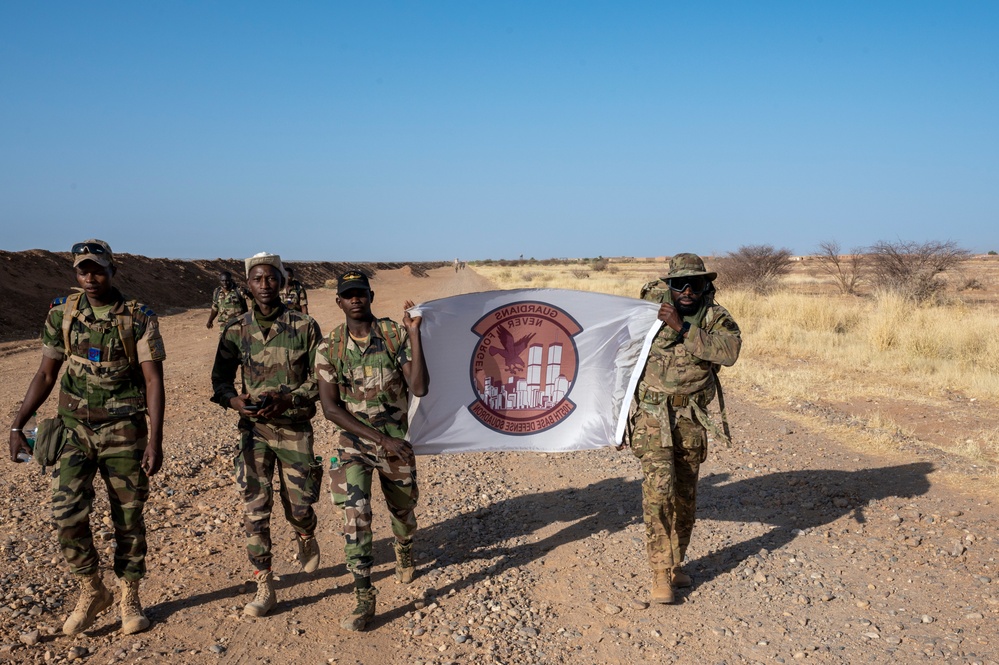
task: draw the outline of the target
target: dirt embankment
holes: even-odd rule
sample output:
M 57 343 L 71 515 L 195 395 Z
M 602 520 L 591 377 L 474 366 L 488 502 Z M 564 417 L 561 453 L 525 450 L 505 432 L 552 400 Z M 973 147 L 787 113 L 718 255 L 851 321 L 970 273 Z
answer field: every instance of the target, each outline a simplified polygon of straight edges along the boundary
M 67 294 L 75 284 L 71 265 L 71 255 L 66 252 L 55 253 L 43 250 L 29 250 L 20 252 L 0 251 L 0 271 L 3 287 L 0 291 L 0 342 L 37 337 L 39 325 L 51 300 Z M 123 292 L 143 302 L 160 314 L 208 306 L 220 272 L 229 270 L 239 282 L 244 270 L 242 259 L 185 260 L 156 258 L 127 254 L 115 254 L 119 270 L 114 282 Z M 288 262 L 295 270 L 295 277 L 309 289 L 319 288 L 347 267 L 356 266 L 373 276 L 379 270 L 397 269 L 409 265 L 414 276 L 424 276 L 427 270 L 443 266 L 443 262 L 409 263 L 386 263 L 303 262 Z

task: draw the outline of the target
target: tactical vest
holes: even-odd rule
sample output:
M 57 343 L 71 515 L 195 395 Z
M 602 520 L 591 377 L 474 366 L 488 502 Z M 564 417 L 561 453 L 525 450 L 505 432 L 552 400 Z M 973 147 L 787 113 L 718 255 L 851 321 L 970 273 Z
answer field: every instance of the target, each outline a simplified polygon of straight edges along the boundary
M 61 414 L 83 422 L 97 423 L 131 417 L 145 411 L 145 385 L 137 357 L 134 326 L 135 312 L 142 306 L 135 300 L 124 300 L 113 304 L 113 320 L 88 322 L 79 306 L 82 292 L 75 292 L 65 299 L 62 324 L 63 341 L 69 365 L 63 377 L 60 394 L 59 410 Z

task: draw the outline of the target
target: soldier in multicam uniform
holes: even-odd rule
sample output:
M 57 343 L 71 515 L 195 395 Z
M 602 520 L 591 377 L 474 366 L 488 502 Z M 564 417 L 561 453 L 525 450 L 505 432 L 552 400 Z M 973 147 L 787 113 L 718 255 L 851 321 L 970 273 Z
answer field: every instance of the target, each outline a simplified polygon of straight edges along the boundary
M 256 597 L 244 607 L 244 614 L 262 617 L 277 605 L 273 583 L 270 520 L 273 504 L 272 477 L 276 466 L 280 479 L 280 496 L 285 515 L 297 535 L 300 565 L 307 574 L 317 570 L 321 557 L 315 534 L 317 519 L 312 506 L 318 498 L 322 479 L 322 461 L 314 457 L 312 418 L 316 411 L 317 388 L 313 370 L 316 350 L 322 335 L 318 324 L 310 317 L 284 307 L 280 300 L 280 290 L 285 279 L 280 256 L 263 253 L 245 260 L 248 287 L 255 301 L 251 310 L 232 321 L 222 332 L 212 372 L 213 401 L 239 413 L 240 447 L 235 459 L 236 477 L 244 503 L 248 558 L 255 569 Z M 241 368 L 242 390 L 238 393 L 234 386 L 237 368 Z
M 224 271 L 219 274 L 220 285 L 214 290 L 212 298 L 212 306 L 209 318 L 205 326 L 211 330 L 217 317 L 219 322 L 220 333 L 225 327 L 229 321 L 246 312 L 248 308 L 244 295 L 236 285 L 229 271 Z
M 420 332 L 421 317 L 404 316 L 402 326 L 388 318 L 376 319 L 370 310 L 373 296 L 367 276 L 353 269 L 339 276 L 337 302 L 347 319 L 324 340 L 316 356 L 316 372 L 324 416 L 340 428 L 337 449 L 338 461 L 330 465 L 333 503 L 345 511 L 344 533 L 347 568 L 353 573 L 357 606 L 340 624 L 347 630 L 363 630 L 375 612 L 375 592 L 370 579 L 372 563 L 371 488 L 373 474 L 377 472 L 391 516 L 391 525 L 395 537 L 396 579 L 407 585 L 413 580 L 412 538 L 417 526 L 415 512 L 418 496 L 415 453 L 406 438 L 408 430 L 408 395 L 425 396 L 429 385 L 429 375 L 423 353 Z
M 115 542 L 113 570 L 120 584 L 122 632 L 128 634 L 144 630 L 150 625 L 142 609 L 137 590 L 145 571 L 146 540 L 143 507 L 149 495 L 149 478 L 161 468 L 164 395 L 162 363 L 165 353 L 155 314 L 144 305 L 124 297 L 111 283 L 116 270 L 109 244 L 93 238 L 72 246 L 77 281 L 82 290 L 52 303 L 42 335 L 42 360 L 11 426 L 10 451 L 13 460 L 20 452 L 30 452 L 21 429 L 54 388 L 63 362 L 69 363 L 60 383 L 58 417 L 63 420 L 62 451 L 52 473 L 53 515 L 62 551 L 81 587 L 78 603 L 63 625 L 64 634 L 74 635 L 90 627 L 100 613 L 113 604 L 113 593 L 105 587 L 99 571 L 99 559 L 89 522 L 94 496 L 94 482 L 97 472 L 103 477 L 111 507 Z
M 285 266 L 285 271 L 287 275 L 287 282 L 281 293 L 281 300 L 287 308 L 299 311 L 308 315 L 308 301 L 306 289 L 301 283 L 293 277 L 294 273 L 293 269 L 289 266 Z
M 684 253 L 672 257 L 667 277 L 644 285 L 641 294 L 642 299 L 661 303 L 658 317 L 665 324 L 656 336 L 638 387 L 630 425 L 632 450 L 640 460 L 643 472 L 643 511 L 646 528 L 648 558 L 654 574 L 651 597 L 654 602 L 671 603 L 674 599 L 674 587 L 691 586 L 691 579 L 681 568 L 695 522 L 696 488 L 700 465 L 707 456 L 707 427 L 719 439 L 727 439 L 705 411 L 716 394 L 716 371 L 718 365 L 731 366 L 736 362 L 741 346 L 741 332 L 731 314 L 713 301 L 715 272 L 706 272 L 702 259 L 694 254 Z

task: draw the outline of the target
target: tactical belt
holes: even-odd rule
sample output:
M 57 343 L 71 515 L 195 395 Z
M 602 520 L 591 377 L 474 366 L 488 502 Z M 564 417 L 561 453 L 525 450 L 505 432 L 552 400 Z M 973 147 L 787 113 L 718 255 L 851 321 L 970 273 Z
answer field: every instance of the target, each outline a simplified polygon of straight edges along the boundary
M 649 391 L 640 399 L 645 403 L 655 405 L 667 403 L 675 408 L 686 408 L 690 403 L 690 395 L 686 394 L 667 394 Z

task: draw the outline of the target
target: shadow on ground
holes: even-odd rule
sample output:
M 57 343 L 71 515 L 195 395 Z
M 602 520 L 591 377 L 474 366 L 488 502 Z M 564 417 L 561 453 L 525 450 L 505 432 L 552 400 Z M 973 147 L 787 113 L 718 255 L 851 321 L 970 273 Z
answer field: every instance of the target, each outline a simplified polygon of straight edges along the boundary
M 730 571 L 747 558 L 763 550 L 775 551 L 791 542 L 802 531 L 823 526 L 847 515 L 863 524 L 865 508 L 872 502 L 890 497 L 911 498 L 927 493 L 930 485 L 927 475 L 934 469 L 931 463 L 917 463 L 855 471 L 805 470 L 767 474 L 729 482 L 729 474 L 710 474 L 700 480 L 697 519 L 767 524 L 776 527 L 755 538 L 727 545 L 690 563 L 701 583 Z M 472 560 L 492 560 L 488 571 L 494 574 L 512 566 L 523 566 L 568 543 L 584 539 L 597 532 L 616 533 L 641 520 L 641 484 L 640 480 L 605 479 L 582 489 L 565 489 L 507 499 L 484 509 L 465 513 L 419 531 L 417 539 L 421 574 L 444 568 L 450 564 Z M 566 527 L 538 542 L 509 545 L 495 543 L 497 531 L 505 541 L 527 536 L 542 527 L 557 522 L 568 522 Z M 465 589 L 482 575 L 452 581 L 437 590 L 439 594 Z M 390 541 L 386 538 L 377 544 L 376 560 L 392 560 Z M 403 606 L 378 619 L 386 623 L 412 608 Z M 618 507 L 625 507 L 624 515 L 619 514 Z

